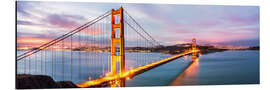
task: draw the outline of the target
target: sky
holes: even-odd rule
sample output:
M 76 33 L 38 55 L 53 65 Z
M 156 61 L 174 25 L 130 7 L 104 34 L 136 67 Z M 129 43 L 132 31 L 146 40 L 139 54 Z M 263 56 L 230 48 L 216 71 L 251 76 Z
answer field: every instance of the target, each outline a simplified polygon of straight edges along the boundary
M 245 46 L 259 46 L 260 22 L 259 17 L 260 15 L 259 6 L 240 6 L 194 5 L 159 4 L 141 4 L 105 3 L 81 2 L 55 2 L 33 1 L 17 1 L 17 41 L 18 46 L 27 44 L 30 45 L 37 45 L 41 43 L 45 43 L 83 24 L 90 20 L 91 20 L 112 9 L 117 9 L 122 6 L 138 23 L 158 41 L 163 45 L 170 45 L 187 43 L 191 42 L 191 38 L 196 38 L 198 44 L 222 45 Z

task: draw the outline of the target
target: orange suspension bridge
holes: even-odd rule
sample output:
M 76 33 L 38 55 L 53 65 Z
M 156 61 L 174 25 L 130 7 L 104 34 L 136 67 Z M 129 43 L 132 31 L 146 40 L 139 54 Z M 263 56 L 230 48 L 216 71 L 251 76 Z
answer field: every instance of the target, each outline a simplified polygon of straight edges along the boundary
M 113 9 L 82 25 L 50 41 L 51 42 L 44 43 L 38 47 L 32 48 L 28 50 L 17 55 L 17 74 L 35 74 L 48 75 L 55 79 L 64 81 L 65 80 L 72 80 L 77 79 L 81 80 L 75 84 L 79 87 L 91 87 L 100 86 L 121 87 L 125 86 L 125 79 L 128 79 L 166 63 L 181 57 L 188 55 L 192 55 L 193 62 L 197 60 L 197 55 L 195 55 L 201 51 L 196 47 L 196 40 L 192 38 L 192 47 L 178 54 L 173 56 L 169 56 L 165 58 L 158 58 L 148 57 L 148 55 L 141 55 L 141 53 L 147 54 L 151 55 L 150 51 L 162 45 L 150 35 L 128 12 L 122 8 L 115 10 Z M 88 72 L 82 72 L 86 70 Z

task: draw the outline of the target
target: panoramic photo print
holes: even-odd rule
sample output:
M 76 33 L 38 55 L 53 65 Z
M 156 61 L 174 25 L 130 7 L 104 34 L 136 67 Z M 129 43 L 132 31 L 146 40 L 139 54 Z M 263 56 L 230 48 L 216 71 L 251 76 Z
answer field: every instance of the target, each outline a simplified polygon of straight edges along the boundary
M 64 2 L 42 1 L 16 1 L 16 89 L 69 88 L 132 87 L 159 86 L 173 86 L 196 85 L 221 85 L 244 84 L 260 84 L 260 17 L 260 6 L 206 5 L 159 4 L 127 3 L 106 3 L 84 2 Z

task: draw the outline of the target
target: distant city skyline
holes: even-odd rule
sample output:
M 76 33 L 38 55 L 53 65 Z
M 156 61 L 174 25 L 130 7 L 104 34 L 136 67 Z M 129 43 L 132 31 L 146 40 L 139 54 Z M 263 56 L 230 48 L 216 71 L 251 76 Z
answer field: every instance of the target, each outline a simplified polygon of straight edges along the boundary
M 244 46 L 259 46 L 260 22 L 259 17 L 260 15 L 259 6 L 233 6 L 211 5 L 185 5 L 163 4 L 131 4 L 109 3 L 72 2 L 42 2 L 36 1 L 17 1 L 17 34 L 18 46 L 23 45 L 36 45 L 47 42 L 77 27 L 113 8 L 116 9 L 122 6 L 142 25 L 153 37 L 164 45 L 170 45 L 187 43 L 191 42 L 191 38 L 196 38 L 199 44 L 223 45 Z

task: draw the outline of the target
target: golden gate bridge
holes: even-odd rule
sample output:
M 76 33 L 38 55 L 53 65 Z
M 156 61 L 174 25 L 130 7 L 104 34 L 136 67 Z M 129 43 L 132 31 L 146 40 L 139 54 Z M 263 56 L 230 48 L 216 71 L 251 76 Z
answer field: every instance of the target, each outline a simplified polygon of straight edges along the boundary
M 166 63 L 186 55 L 192 55 L 193 62 L 197 62 L 197 55 L 200 51 L 196 46 L 196 40 L 192 38 L 192 47 L 176 55 L 162 58 L 155 60 L 151 57 L 151 50 L 162 45 L 150 35 L 128 12 L 121 7 L 117 10 L 111 9 L 113 10 L 108 11 L 94 19 L 78 27 L 71 31 L 37 47 L 24 52 L 17 56 L 17 74 L 32 74 L 47 75 L 52 77 L 52 78 L 64 81 L 77 79 L 82 80 L 76 84 L 79 87 L 93 87 L 100 86 L 121 87 L 125 86 L 125 79 L 128 79 Z M 141 55 L 141 53 L 148 54 L 150 55 Z M 88 72 L 82 72 L 86 70 Z M 88 66 L 90 67 L 83 67 Z

